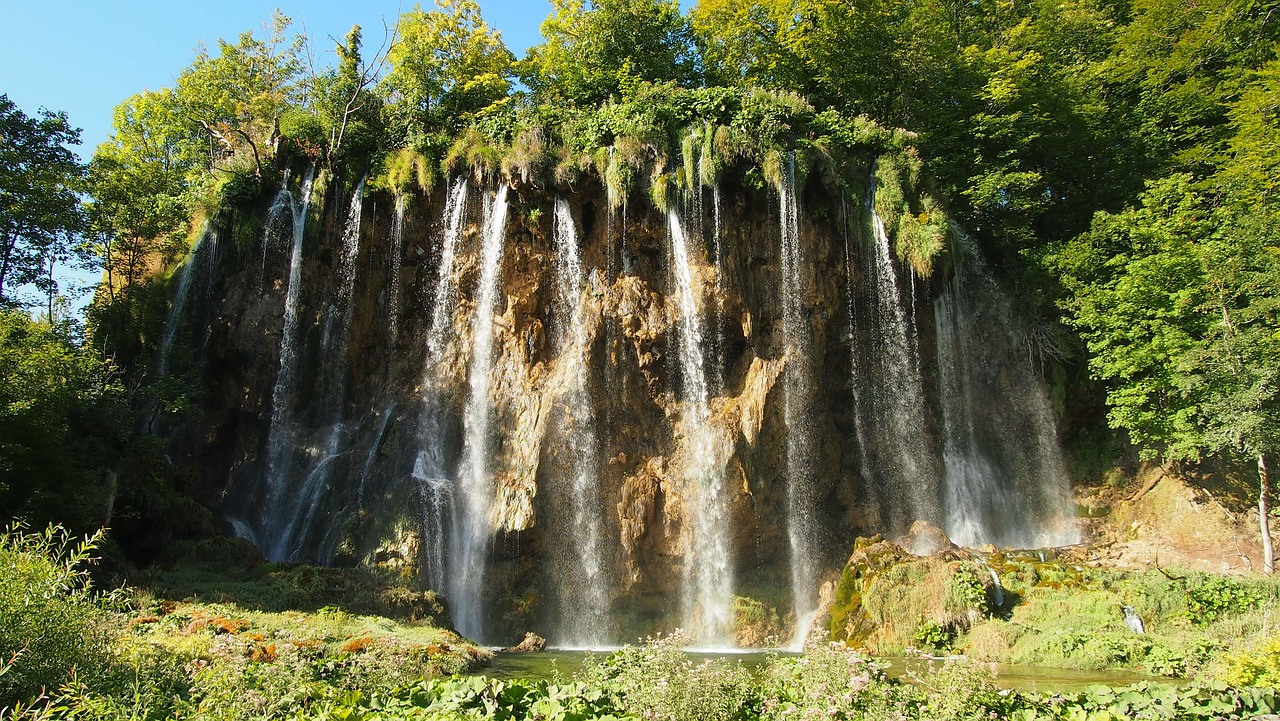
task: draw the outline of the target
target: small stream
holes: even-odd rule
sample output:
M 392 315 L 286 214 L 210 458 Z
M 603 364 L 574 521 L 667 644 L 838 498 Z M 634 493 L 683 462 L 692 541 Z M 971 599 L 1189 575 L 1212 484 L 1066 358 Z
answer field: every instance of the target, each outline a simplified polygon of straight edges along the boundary
M 1089 671 L 996 664 L 997 683 L 1001 688 L 1046 693 L 1073 692 L 1094 685 L 1120 687 L 1146 681 L 1181 685 L 1182 680 L 1147 676 L 1136 672 L 1111 670 Z M 609 649 L 594 651 L 556 649 L 538 653 L 513 653 L 497 652 L 492 665 L 482 671 L 485 675 L 502 679 L 550 680 L 558 675 L 567 678 L 578 672 L 591 662 L 605 657 L 610 653 Z M 696 651 L 688 652 L 695 661 L 720 660 L 740 663 L 753 670 L 760 669 L 772 656 L 789 657 L 799 654 L 783 651 L 745 650 L 740 652 Z M 908 671 L 919 670 L 922 666 L 942 662 L 918 659 L 889 658 L 877 660 L 882 664 L 888 664 L 886 671 L 890 677 L 899 677 Z

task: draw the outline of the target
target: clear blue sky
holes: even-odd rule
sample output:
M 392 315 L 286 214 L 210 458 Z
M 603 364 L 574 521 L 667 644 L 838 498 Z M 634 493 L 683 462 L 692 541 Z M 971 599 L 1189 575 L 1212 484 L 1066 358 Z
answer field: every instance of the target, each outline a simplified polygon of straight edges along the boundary
M 316 63 L 327 65 L 333 61 L 331 36 L 341 38 L 353 24 L 363 25 L 366 50 L 376 48 L 383 39 L 382 23 L 393 24 L 401 11 L 411 9 L 415 3 L 390 0 L 284 0 L 279 3 L 255 0 L 217 0 L 201 2 L 189 0 L 0 0 L 0 93 L 5 93 L 28 115 L 43 107 L 67 112 L 72 124 L 83 129 L 80 153 L 86 159 L 111 131 L 111 110 L 124 99 L 140 91 L 171 86 L 178 73 L 192 61 L 199 43 L 215 49 L 218 38 L 233 40 L 243 32 L 260 28 L 277 6 L 294 20 L 294 30 L 305 30 L 319 51 Z M 479 0 L 485 20 L 502 32 L 505 43 L 518 56 L 541 39 L 537 29 L 552 7 L 546 0 Z M 435 4 L 429 0 L 421 4 L 427 9 Z

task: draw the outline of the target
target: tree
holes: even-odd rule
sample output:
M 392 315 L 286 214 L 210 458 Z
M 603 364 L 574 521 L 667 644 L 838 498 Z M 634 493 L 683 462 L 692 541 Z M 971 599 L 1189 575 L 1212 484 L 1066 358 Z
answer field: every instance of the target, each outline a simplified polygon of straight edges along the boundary
M 84 219 L 76 189 L 84 169 L 68 146 L 79 143 L 80 131 L 71 127 L 65 114 L 41 109 L 35 118 L 27 116 L 5 95 L 0 94 L 0 306 L 13 303 L 5 287 L 34 282 L 44 278 L 50 258 L 64 257 L 73 245 L 71 238 L 81 230 Z
M 379 143 L 381 98 L 373 91 L 386 62 L 388 46 L 394 45 L 394 36 L 389 35 L 387 41 L 375 53 L 371 61 L 365 62 L 361 54 L 362 28 L 358 25 L 352 27 L 343 41 L 335 44 L 339 61 L 337 66 L 312 80 L 313 103 L 328 130 L 327 161 L 332 169 L 343 157 L 362 158 L 369 156 Z
M 1254 216 L 1259 206 L 1220 204 L 1196 191 L 1192 175 L 1178 174 L 1153 184 L 1142 197 L 1142 205 L 1116 214 L 1099 213 L 1090 231 L 1066 247 L 1057 258 L 1069 296 L 1063 301 L 1089 350 L 1093 375 L 1109 384 L 1108 400 L 1110 425 L 1125 430 L 1144 458 L 1199 462 L 1212 455 L 1256 464 L 1259 481 L 1259 513 L 1267 573 L 1274 571 L 1274 554 L 1270 544 L 1268 456 L 1280 445 L 1280 251 L 1274 212 L 1259 228 Z
M 502 41 L 501 35 L 484 22 L 478 4 L 473 0 L 437 0 L 436 9 L 428 12 L 417 6 L 400 17 L 397 30 L 398 41 L 389 49 L 388 58 L 391 68 L 385 80 L 386 87 L 398 106 L 406 111 L 413 123 L 421 127 L 428 125 L 457 130 L 466 117 L 507 96 L 514 57 Z
M 214 58 L 201 48 L 193 63 L 178 77 L 174 97 L 180 114 L 193 125 L 189 129 L 207 138 L 207 168 L 218 169 L 222 158 L 244 154 L 252 158 L 255 176 L 261 177 L 263 160 L 273 136 L 277 133 L 280 115 L 299 99 L 301 91 L 299 81 L 303 68 L 301 55 L 304 39 L 301 35 L 289 41 L 285 34 L 292 21 L 277 10 L 263 39 L 247 31 L 233 44 L 219 39 L 219 54 Z
M 623 89 L 639 81 L 672 82 L 687 87 L 700 85 L 702 75 L 692 31 L 676 0 L 600 0 L 587 6 L 582 0 L 552 0 L 553 12 L 541 26 L 544 43 L 529 50 L 528 57 L 519 65 L 522 79 L 542 101 L 560 101 L 584 107 L 619 97 Z
M 41 525 L 53 520 L 86 529 L 101 522 L 105 488 L 101 469 L 110 457 L 114 424 L 110 418 L 116 389 L 109 368 L 92 353 L 78 344 L 69 323 L 37 322 L 20 311 L 0 310 L 0 505 L 8 515 Z

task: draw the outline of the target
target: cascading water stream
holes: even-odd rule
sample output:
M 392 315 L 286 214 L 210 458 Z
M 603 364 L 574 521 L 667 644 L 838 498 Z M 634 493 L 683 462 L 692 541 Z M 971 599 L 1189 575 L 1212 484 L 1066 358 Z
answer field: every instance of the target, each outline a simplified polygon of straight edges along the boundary
M 715 305 L 713 334 L 714 361 L 712 367 L 712 376 L 714 380 L 713 391 L 719 393 L 723 390 L 727 362 L 724 333 L 725 319 L 725 259 L 723 249 L 721 192 L 718 182 L 712 187 L 713 207 L 713 232 L 712 245 L 713 261 L 716 270 L 714 287 Z
M 815 458 L 812 442 L 814 388 L 812 331 L 804 307 L 805 280 L 801 256 L 794 158 L 792 154 L 779 190 L 780 205 L 782 326 L 786 357 L 784 417 L 787 431 L 787 491 L 788 535 L 791 557 L 792 587 L 797 626 L 792 646 L 802 648 L 817 607 L 818 533 L 816 518 L 816 492 L 812 469 Z
M 299 311 L 302 289 L 302 248 L 305 235 L 305 226 L 314 176 L 314 168 L 309 168 L 300 187 L 301 203 L 295 201 L 287 186 L 280 191 L 269 213 L 269 218 L 288 209 L 292 219 L 292 244 L 286 286 L 279 364 L 272 396 L 272 407 L 266 454 L 266 495 L 260 511 L 260 520 L 254 537 L 264 542 L 276 532 L 283 495 L 287 489 L 295 445 L 296 429 L 292 415 L 292 403 L 299 362 Z
M 875 369 L 868 387 L 874 418 L 872 425 L 880 436 L 874 465 L 878 471 L 879 496 L 894 501 L 893 514 L 885 520 L 889 529 L 900 532 L 913 519 L 937 520 L 936 501 L 932 498 L 937 475 L 930 457 L 934 449 L 927 429 L 926 400 L 913 312 L 904 309 L 904 294 L 899 281 L 888 236 L 873 202 L 870 209 L 873 239 L 869 260 L 874 278 Z
M 403 247 L 404 220 L 406 205 L 406 197 L 398 192 L 396 196 L 392 235 L 390 281 L 386 306 L 387 310 L 388 328 L 387 334 L 389 348 L 394 349 L 398 343 L 399 337 L 401 282 L 401 267 Z M 387 356 L 393 357 L 393 353 Z
M 685 559 L 685 588 L 683 601 L 687 628 L 696 629 L 696 642 L 708 646 L 728 646 L 731 635 L 734 584 L 728 500 L 716 447 L 720 441 L 710 423 L 710 411 L 705 362 L 703 355 L 704 337 L 700 310 L 697 303 L 693 270 L 694 259 L 690 251 L 684 229 L 676 212 L 668 210 L 669 234 L 671 238 L 673 267 L 680 314 L 678 322 L 682 413 L 681 423 L 685 484 L 689 497 L 686 502 L 692 519 L 693 530 L 689 554 Z
M 431 587 L 437 590 L 445 589 L 445 552 L 449 521 L 453 512 L 454 484 L 447 471 L 445 449 L 444 397 L 439 365 L 452 333 L 452 314 L 456 294 L 453 280 L 454 260 L 461 242 L 469 184 L 461 177 L 453 181 L 443 213 L 444 225 L 437 279 L 432 297 L 431 314 L 426 334 L 426 356 L 422 381 L 422 407 L 418 431 L 418 449 L 411 477 L 416 484 L 421 520 L 422 556 Z
M 506 226 L 508 187 L 504 182 L 494 195 L 485 217 L 480 258 L 480 274 L 472 332 L 472 353 L 468 379 L 470 392 L 464 415 L 464 435 L 463 458 L 458 487 L 460 497 L 454 507 L 455 532 L 451 546 L 451 567 L 448 581 L 450 596 L 456 605 L 454 619 L 459 630 L 469 638 L 484 639 L 481 593 L 486 569 L 488 545 L 493 533 L 490 513 L 494 495 L 494 484 L 490 467 L 492 403 L 490 395 L 495 329 L 494 315 L 502 289 L 499 285 Z
M 204 265 L 203 257 L 210 254 L 205 250 L 207 245 L 206 240 L 212 235 L 216 237 L 216 231 L 211 229 L 210 224 L 206 220 L 188 256 L 178 270 L 178 280 L 159 350 L 159 358 L 157 364 L 157 378 L 167 375 L 173 348 L 190 295 L 193 277 L 199 267 Z M 209 268 L 203 268 L 207 275 Z
M 866 376 L 865 364 L 859 345 L 859 310 L 856 303 L 854 290 L 857 277 L 855 266 L 855 253 L 851 235 L 849 231 L 850 223 L 847 201 L 841 196 L 841 213 L 845 259 L 845 284 L 850 366 L 849 386 L 853 402 L 853 421 L 859 457 L 859 473 L 864 482 L 869 482 L 873 475 L 870 462 L 869 440 L 871 436 L 866 421 L 867 408 L 862 385 Z M 872 486 L 866 489 L 872 494 L 871 500 L 877 507 L 883 501 L 876 493 L 877 489 Z
M 953 253 L 959 254 L 956 277 L 934 303 L 941 407 L 944 431 L 944 529 L 955 542 L 972 547 L 987 543 L 1004 546 L 1027 547 L 1075 543 L 1079 534 L 1062 516 L 1064 508 L 1070 508 L 1067 475 L 1057 445 L 1050 404 L 1035 370 L 1020 349 L 1007 301 L 976 251 L 962 235 L 953 243 Z
M 580 647 L 598 647 L 611 641 L 609 607 L 612 594 L 607 586 L 604 552 L 603 503 L 599 489 L 600 469 L 595 417 L 590 388 L 590 339 L 587 331 L 585 277 L 578 247 L 578 236 L 567 200 L 556 198 L 554 214 L 554 239 L 557 251 L 556 271 L 558 286 L 556 310 L 561 320 L 556 346 L 563 365 L 560 371 L 567 384 L 562 399 L 564 410 L 563 441 L 570 461 L 572 526 L 562 531 L 575 557 L 562 588 L 561 635 L 565 644 Z
M 324 338 L 322 357 L 325 361 L 322 403 L 319 417 L 328 423 L 328 430 L 315 456 L 320 460 L 312 469 L 301 486 L 292 496 L 288 505 L 287 524 L 271 549 L 273 558 L 299 559 L 303 551 L 301 539 L 313 529 L 317 514 L 329 489 L 333 464 L 345 453 L 341 450 L 345 431 L 344 410 L 348 370 L 351 329 L 354 312 L 353 300 L 356 277 L 365 183 L 363 178 L 355 189 L 343 234 L 336 296 L 329 310 L 329 319 L 337 318 L 336 326 L 330 323 Z
M 366 504 L 367 488 L 380 449 L 392 416 L 397 404 L 392 400 L 384 408 L 377 426 L 377 431 L 370 444 L 368 452 L 361 468 L 357 493 L 357 508 L 365 508 Z

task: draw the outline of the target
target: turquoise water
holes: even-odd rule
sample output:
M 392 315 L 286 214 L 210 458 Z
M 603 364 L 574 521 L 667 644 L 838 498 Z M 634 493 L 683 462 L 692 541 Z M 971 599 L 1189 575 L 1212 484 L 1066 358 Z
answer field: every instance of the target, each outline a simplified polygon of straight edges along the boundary
M 1092 685 L 1123 686 L 1145 681 L 1179 684 L 1177 679 L 1156 678 L 1126 671 L 1086 671 L 997 664 L 995 668 L 999 687 L 1025 691 L 1030 690 L 1049 693 L 1077 691 Z M 598 660 L 608 655 L 608 651 L 550 650 L 541 653 L 523 654 L 497 652 L 492 665 L 481 672 L 497 678 L 551 679 L 557 676 L 568 678 L 594 659 Z M 691 651 L 690 656 L 697 660 L 721 660 L 740 663 L 752 669 L 759 668 L 772 656 L 791 656 L 796 654 L 781 652 L 749 651 L 728 653 Z M 897 658 L 878 660 L 888 665 L 886 671 L 891 676 L 897 677 L 908 671 L 939 661 Z

